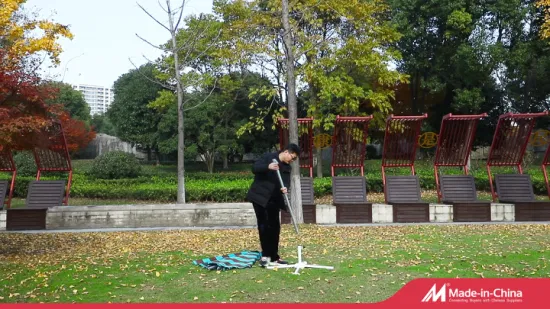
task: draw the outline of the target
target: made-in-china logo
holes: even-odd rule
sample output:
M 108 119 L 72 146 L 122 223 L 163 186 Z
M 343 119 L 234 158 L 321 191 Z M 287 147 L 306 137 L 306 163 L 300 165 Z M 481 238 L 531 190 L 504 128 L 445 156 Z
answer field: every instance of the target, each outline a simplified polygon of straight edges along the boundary
M 487 289 L 481 288 L 477 289 L 467 288 L 469 289 L 452 288 L 449 282 L 438 287 L 435 283 L 426 294 L 422 300 L 422 302 L 465 302 L 469 303 L 500 302 L 523 302 L 523 293 L 521 290 L 517 290 L 499 287 L 497 288 Z

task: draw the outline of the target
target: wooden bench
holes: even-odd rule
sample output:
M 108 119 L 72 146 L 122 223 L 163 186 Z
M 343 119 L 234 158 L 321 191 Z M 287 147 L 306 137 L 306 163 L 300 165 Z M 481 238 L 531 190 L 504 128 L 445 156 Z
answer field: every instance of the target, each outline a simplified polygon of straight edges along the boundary
M 34 180 L 29 183 L 28 191 L 26 200 L 26 204 L 24 208 L 11 208 L 7 210 L 6 223 L 6 230 L 29 230 L 46 229 L 46 214 L 48 208 L 62 205 L 65 189 L 65 180 L 44 180 L 38 181 Z
M 470 175 L 439 175 L 442 198 L 442 202 L 445 204 L 451 204 L 453 207 L 453 222 L 480 222 L 491 221 L 491 202 L 487 202 L 478 200 L 476 190 L 474 177 Z
M 333 203 L 336 207 L 336 223 L 372 223 L 372 203 L 367 201 L 366 180 L 364 176 L 336 176 L 332 178 Z
M 409 176 L 387 176 L 385 186 L 388 204 L 391 204 L 393 208 L 393 222 L 402 222 L 406 223 L 415 222 L 430 222 L 429 209 L 429 203 L 422 201 L 421 198 L 419 179 L 417 175 L 411 175 Z
M 550 201 L 537 201 L 533 191 L 533 188 L 530 176 L 526 174 L 502 174 L 498 175 L 495 175 L 495 180 L 499 202 L 504 203 L 510 203 L 514 204 L 515 217 L 515 221 L 550 221 Z
M 313 178 L 309 177 L 301 177 L 300 182 L 301 186 L 302 202 L 302 211 L 303 215 L 304 223 L 316 223 L 316 205 L 314 201 L 314 197 Z M 291 217 L 288 212 L 282 211 L 281 214 L 281 224 L 291 224 Z

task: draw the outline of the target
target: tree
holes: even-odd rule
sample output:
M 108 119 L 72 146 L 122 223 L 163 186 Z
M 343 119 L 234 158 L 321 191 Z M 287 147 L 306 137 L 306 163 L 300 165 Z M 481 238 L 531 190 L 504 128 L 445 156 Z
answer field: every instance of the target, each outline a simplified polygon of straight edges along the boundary
M 336 1 L 300 0 L 288 1 L 289 17 L 287 30 L 283 25 L 280 12 L 284 11 L 279 0 L 267 1 L 220 1 L 218 9 L 232 30 L 239 33 L 245 38 L 238 46 L 250 53 L 262 55 L 260 64 L 262 69 L 273 74 L 273 95 L 282 89 L 287 98 L 287 105 L 274 113 L 274 117 L 278 117 L 287 110 L 290 119 L 291 115 L 289 100 L 292 96 L 288 68 L 288 44 L 293 44 L 294 74 L 299 82 L 297 86 L 302 95 L 303 105 L 297 107 L 296 113 L 302 116 L 313 116 L 315 134 L 327 132 L 332 129 L 336 114 L 359 116 L 371 113 L 376 117 L 372 124 L 379 127 L 383 125 L 386 117 L 391 111 L 395 85 L 406 80 L 406 75 L 389 68 L 388 64 L 400 59 L 400 53 L 390 45 L 401 37 L 391 24 L 388 17 L 389 9 L 382 1 Z M 261 109 L 257 117 L 247 124 L 246 129 L 263 128 L 263 118 L 269 113 Z M 317 176 L 322 178 L 322 158 L 319 150 L 317 164 Z M 288 77 L 282 81 L 279 77 L 281 73 Z
M 54 89 L 47 87 L 41 87 L 39 79 L 36 75 L 24 71 L 20 64 L 14 63 L 9 66 L 0 66 L 0 145 L 8 145 L 14 147 L 25 148 L 30 149 L 35 136 L 44 127 L 51 125 L 51 119 L 56 117 L 62 113 L 59 105 L 47 105 L 45 101 L 54 97 Z M 4 52 L 0 49 L 0 58 L 6 57 Z
M 34 20 L 28 16 L 25 16 L 21 8 L 27 0 L 0 0 L 0 46 L 5 52 L 2 56 L 1 60 L 3 65 L 18 63 L 24 58 L 44 51 L 50 58 L 54 64 L 59 64 L 59 56 L 62 51 L 61 47 L 57 41 L 62 37 L 72 39 L 73 35 L 67 26 L 47 20 Z
M 86 102 L 82 93 L 72 88 L 72 86 L 66 83 L 50 81 L 45 83 L 45 85 L 54 89 L 57 89 L 57 93 L 55 95 L 52 99 L 46 101 L 47 104 L 59 104 L 63 105 L 65 111 L 73 118 L 79 120 L 84 121 L 84 123 L 89 124 L 91 120 L 90 109 L 89 105 Z
M 185 126 L 185 137 L 186 145 L 185 160 L 194 160 L 198 155 L 202 156 L 209 169 L 212 167 L 213 161 L 206 160 L 206 156 L 212 158 L 215 153 L 222 156 L 224 161 L 224 168 L 226 168 L 229 158 L 233 159 L 246 153 L 260 154 L 277 144 L 275 132 L 265 130 L 245 133 L 237 137 L 236 131 L 254 114 L 250 107 L 252 102 L 261 109 L 270 105 L 268 98 L 257 95 L 251 96 L 251 89 L 258 88 L 270 82 L 256 73 L 248 72 L 235 72 L 221 77 L 213 93 L 195 92 L 187 95 L 189 107 L 185 112 L 186 121 Z M 164 154 L 172 154 L 177 151 L 177 111 L 175 107 L 176 96 L 170 92 L 163 92 L 153 104 L 162 116 L 158 126 L 159 142 L 159 151 Z M 266 119 L 266 126 L 271 127 L 270 119 Z M 191 108 L 199 104 L 197 108 Z
M 153 109 L 148 107 L 148 104 L 156 99 L 159 93 L 163 88 L 158 84 L 149 81 L 154 78 L 154 71 L 155 69 L 153 64 L 145 64 L 137 69 L 133 69 L 119 77 L 115 82 L 113 87 L 114 95 L 114 99 L 107 113 L 108 120 L 114 127 L 117 137 L 123 140 L 140 146 L 148 150 L 149 160 L 151 160 L 151 151 L 157 151 L 157 125 L 161 116 Z
M 67 148 L 70 153 L 73 154 L 82 149 L 83 149 L 95 138 L 96 134 L 94 130 L 87 125 L 84 121 L 71 117 L 68 112 L 64 112 L 58 117 L 62 125 L 67 145 Z
M 91 120 L 91 124 L 93 128 L 97 133 L 101 133 L 111 135 L 116 135 L 115 130 L 112 124 L 108 118 L 105 114 L 94 114 Z
M 541 37 L 544 38 L 550 38 L 550 0 L 540 0 L 537 2 L 537 6 L 541 7 L 544 11 L 544 22 L 541 31 Z
M 161 68 L 162 72 L 159 76 L 165 80 L 164 87 L 176 93 L 177 100 L 178 122 L 178 147 L 177 170 L 178 178 L 177 203 L 185 203 L 185 175 L 184 158 L 185 154 L 184 123 L 184 119 L 185 91 L 197 84 L 204 85 L 200 74 L 190 68 L 193 62 L 200 57 L 217 41 L 216 36 L 211 37 L 210 24 L 205 24 L 206 28 L 197 28 L 198 32 L 191 33 L 187 31 L 186 39 L 182 41 L 178 41 L 178 33 L 181 29 L 180 26 L 185 8 L 186 1 L 182 0 L 180 7 L 173 9 L 170 0 L 166 0 L 166 7 L 161 7 L 167 13 L 168 25 L 164 24 L 154 17 L 140 5 L 143 11 L 170 34 L 170 40 L 168 44 L 160 46 L 155 45 L 142 38 L 148 44 L 165 52 L 165 63 L 171 64 L 171 67 L 165 66 Z M 221 30 L 219 30 L 217 36 L 218 38 Z
M 295 66 L 295 48 L 292 37 L 295 35 L 289 20 L 289 5 L 288 0 L 282 0 L 282 23 L 284 32 L 283 35 L 285 62 L 287 81 L 287 96 L 288 94 L 287 102 L 289 114 L 289 143 L 299 144 L 298 136 L 297 105 L 296 83 Z M 296 223 L 303 223 L 302 203 L 301 194 L 300 171 L 299 158 L 290 164 L 292 164 L 291 179 L 291 197 L 293 209 L 295 209 L 294 216 Z
M 54 64 L 58 64 L 58 57 L 62 49 L 57 41 L 60 37 L 73 38 L 68 27 L 46 20 L 35 20 L 28 16 L 22 11 L 21 7 L 25 0 L 0 0 L 0 144 L 22 149 L 30 149 L 39 136 L 40 131 L 51 124 L 52 119 L 57 118 L 62 112 L 62 108 L 58 105 L 47 105 L 45 101 L 53 99 L 55 90 L 50 87 L 41 87 L 39 78 L 35 73 L 41 62 L 35 57 L 42 52 L 50 56 Z

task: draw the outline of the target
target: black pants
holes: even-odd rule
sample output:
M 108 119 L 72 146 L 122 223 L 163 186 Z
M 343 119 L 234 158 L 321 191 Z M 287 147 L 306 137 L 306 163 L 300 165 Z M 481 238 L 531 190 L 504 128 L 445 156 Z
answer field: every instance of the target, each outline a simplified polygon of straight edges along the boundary
M 260 241 L 262 250 L 262 257 L 271 257 L 271 261 L 275 261 L 279 259 L 278 251 L 280 230 L 281 230 L 279 214 L 280 214 L 280 209 L 278 205 L 269 203 L 265 208 L 255 203 L 253 203 L 254 210 L 256 215 Z

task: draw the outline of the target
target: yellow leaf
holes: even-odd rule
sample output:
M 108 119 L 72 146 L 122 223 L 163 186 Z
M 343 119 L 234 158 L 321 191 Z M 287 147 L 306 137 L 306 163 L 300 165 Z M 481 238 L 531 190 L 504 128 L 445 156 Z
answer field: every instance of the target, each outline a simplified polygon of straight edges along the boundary
M 157 271 L 156 273 L 156 277 L 159 277 L 160 275 L 161 274 Z

